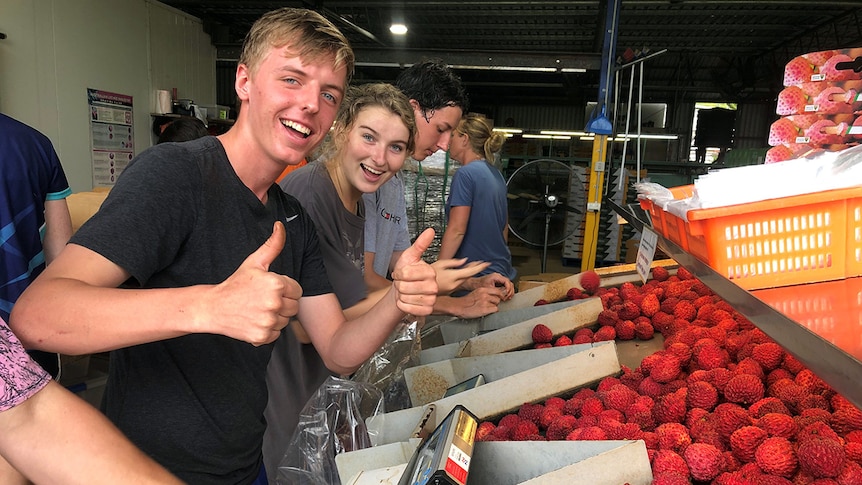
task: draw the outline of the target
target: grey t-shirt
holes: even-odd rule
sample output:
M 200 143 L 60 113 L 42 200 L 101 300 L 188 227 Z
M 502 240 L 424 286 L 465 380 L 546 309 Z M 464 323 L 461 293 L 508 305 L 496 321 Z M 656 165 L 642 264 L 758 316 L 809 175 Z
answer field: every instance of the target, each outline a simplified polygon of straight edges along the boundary
M 298 199 L 315 224 L 328 277 L 343 308 L 350 307 L 366 297 L 367 292 L 363 276 L 364 256 L 364 206 L 360 203 L 359 214 L 353 214 L 344 208 L 324 164 L 320 162 L 313 162 L 290 173 L 280 183 L 281 189 Z M 264 414 L 267 424 L 263 442 L 263 458 L 269 481 L 274 484 L 278 475 L 278 467 L 284 457 L 297 426 L 302 408 L 331 374 L 312 344 L 300 344 L 291 331 L 287 331 L 275 342 L 267 371 L 266 379 L 269 392 L 269 400 Z
M 363 275 L 364 267 L 364 247 L 365 205 L 360 203 L 356 214 L 345 209 L 331 179 L 324 163 L 314 162 L 289 173 L 279 184 L 284 191 L 298 199 L 316 225 L 321 249 L 331 284 L 343 308 L 349 308 L 367 296 Z
M 408 223 L 403 182 L 399 172 L 385 183 L 374 193 L 363 195 L 366 213 L 365 230 L 365 251 L 375 253 L 373 272 L 387 278 L 393 251 L 404 251 L 411 246 L 408 230 Z

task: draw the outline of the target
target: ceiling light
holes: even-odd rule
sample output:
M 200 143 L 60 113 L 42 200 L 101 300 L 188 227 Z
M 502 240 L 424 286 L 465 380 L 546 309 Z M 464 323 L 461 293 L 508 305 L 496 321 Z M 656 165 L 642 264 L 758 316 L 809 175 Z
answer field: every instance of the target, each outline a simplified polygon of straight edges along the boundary
M 539 131 L 541 134 L 550 135 L 573 136 L 578 137 L 587 135 L 587 133 L 582 131 L 562 131 L 544 130 Z
M 408 29 L 406 25 L 398 23 L 393 23 L 390 27 L 389 29 L 392 34 L 397 35 L 404 35 L 407 33 Z
M 476 70 L 488 70 L 511 71 L 541 72 L 557 72 L 556 68 L 535 67 L 523 66 L 493 66 L 489 65 L 485 66 L 475 65 L 451 65 L 450 67 L 455 69 Z
M 522 136 L 523 138 L 544 139 L 566 140 L 570 140 L 572 138 L 569 136 L 558 136 L 554 135 L 536 134 L 523 134 Z
M 514 134 L 519 134 L 523 132 L 523 130 L 522 129 L 514 128 L 496 127 L 492 129 L 495 131 Z

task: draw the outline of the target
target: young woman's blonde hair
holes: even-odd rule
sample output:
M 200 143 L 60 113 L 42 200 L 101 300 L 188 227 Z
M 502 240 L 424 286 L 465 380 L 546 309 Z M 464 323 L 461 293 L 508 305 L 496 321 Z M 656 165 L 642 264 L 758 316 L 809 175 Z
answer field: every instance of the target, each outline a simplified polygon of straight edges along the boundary
M 463 117 L 455 131 L 461 134 L 467 134 L 471 148 L 475 153 L 484 154 L 485 160 L 494 165 L 496 154 L 500 152 L 505 141 L 506 141 L 505 133 L 493 131 L 493 123 L 483 115 L 478 113 L 468 113 Z
M 285 7 L 266 13 L 255 22 L 245 37 L 239 63 L 246 65 L 251 73 L 255 73 L 258 66 L 270 48 L 279 48 L 289 45 L 291 50 L 305 62 L 317 62 L 333 57 L 335 69 L 346 67 L 348 83 L 353 76 L 355 64 L 355 55 L 346 37 L 328 20 L 318 13 L 307 9 Z

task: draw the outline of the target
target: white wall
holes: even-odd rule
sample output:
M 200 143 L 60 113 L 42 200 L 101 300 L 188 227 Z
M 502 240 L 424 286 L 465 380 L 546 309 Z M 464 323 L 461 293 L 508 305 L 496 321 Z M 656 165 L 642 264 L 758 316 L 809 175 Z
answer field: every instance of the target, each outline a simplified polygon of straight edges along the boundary
M 179 97 L 192 99 L 201 104 L 215 104 L 215 51 L 199 21 L 153 0 L 0 0 L 0 31 L 8 36 L 0 42 L 0 111 L 31 125 L 46 134 L 54 143 L 74 192 L 90 190 L 92 185 L 87 87 L 132 96 L 134 104 L 135 152 L 139 153 L 151 145 L 150 132 L 155 90 L 177 87 Z

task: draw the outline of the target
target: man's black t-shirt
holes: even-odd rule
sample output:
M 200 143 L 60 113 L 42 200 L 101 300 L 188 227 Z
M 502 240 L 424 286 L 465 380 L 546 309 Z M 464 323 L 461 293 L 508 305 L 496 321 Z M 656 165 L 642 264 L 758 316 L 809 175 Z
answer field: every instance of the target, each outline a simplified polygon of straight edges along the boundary
M 269 269 L 299 281 L 305 297 L 331 292 L 313 223 L 296 200 L 274 185 L 269 189 L 266 206 L 243 184 L 234 171 L 220 142 L 211 136 L 189 142 L 160 144 L 147 150 L 129 164 L 97 214 L 76 233 L 71 242 L 92 249 L 132 274 L 126 286 L 145 288 L 183 287 L 199 284 L 217 284 L 228 278 L 250 254 L 267 240 L 277 219 L 284 223 L 288 237 L 283 251 Z M 265 426 L 262 415 L 267 399 L 265 372 L 273 345 L 256 346 L 220 335 L 194 334 L 113 351 L 103 407 L 107 416 L 138 446 L 186 482 L 198 484 L 251 483 L 259 472 L 261 441 Z

